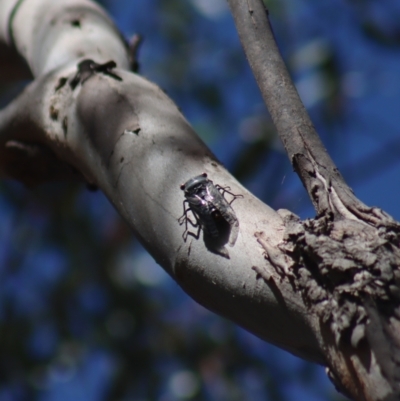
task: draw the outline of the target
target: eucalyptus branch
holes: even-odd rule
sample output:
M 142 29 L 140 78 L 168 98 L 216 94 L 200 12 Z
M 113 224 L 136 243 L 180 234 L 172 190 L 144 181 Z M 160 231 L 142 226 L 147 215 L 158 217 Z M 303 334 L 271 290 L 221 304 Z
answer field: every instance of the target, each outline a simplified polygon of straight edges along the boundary
M 291 162 L 302 181 L 311 199 L 318 214 L 330 213 L 338 217 L 360 220 L 373 225 L 380 225 L 383 219 L 386 223 L 393 221 L 387 214 L 374 208 L 369 208 L 357 199 L 345 181 L 323 145 L 314 127 L 293 83 L 277 46 L 268 17 L 268 12 L 265 7 L 262 0 L 228 0 L 243 47 L 265 102 Z
M 277 130 L 292 164 L 302 181 L 317 211 L 317 218 L 301 222 L 297 217 L 289 213 L 285 216 L 286 234 L 278 249 L 287 255 L 286 263 L 281 254 L 266 244 L 264 232 L 257 233 L 258 241 L 263 247 L 270 262 L 282 276 L 294 282 L 319 324 L 321 346 L 324 350 L 330 377 L 339 390 L 358 400 L 394 400 L 400 398 L 400 353 L 399 318 L 400 252 L 399 247 L 400 225 L 379 208 L 369 208 L 357 199 L 342 177 L 320 140 L 293 84 L 278 50 L 262 0 L 228 0 L 244 50 Z M 264 279 L 268 282 L 270 276 L 263 274 Z
M 208 308 L 231 319 L 258 336 L 304 358 L 328 365 L 333 379 L 356 399 L 380 400 L 387 396 L 399 394 L 399 336 L 400 226 L 379 209 L 367 207 L 356 199 L 331 160 L 319 139 L 292 83 L 277 49 L 262 2 L 258 0 L 229 0 L 243 44 L 272 116 L 292 163 L 309 192 L 318 213 L 318 218 L 302 222 L 289 211 L 274 211 L 251 194 L 231 176 L 194 132 L 177 107 L 159 87 L 131 71 L 137 60 L 135 46 L 130 50 L 105 12 L 96 3 L 86 0 L 9 0 L 0 3 L 0 40 L 16 50 L 29 67 L 34 79 L 21 95 L 0 112 L 0 170 L 28 183 L 56 177 L 72 179 L 77 174 L 103 191 L 152 256 L 182 287 L 190 296 Z M 182 219 L 183 185 L 187 202 L 196 204 L 190 194 L 194 178 L 204 173 L 214 181 L 215 187 L 239 195 L 229 211 L 229 205 L 215 210 L 196 209 L 201 225 L 196 236 L 188 235 Z M 235 225 L 235 240 L 217 252 L 207 240 L 207 228 L 215 233 L 216 218 L 223 218 L 228 226 Z M 17 160 L 25 160 L 27 167 L 18 172 Z M 394 358 L 388 362 L 384 359 L 389 354 Z
M 182 287 L 193 298 L 206 307 L 234 321 L 260 337 L 306 359 L 324 364 L 324 358 L 300 294 L 287 282 L 266 288 L 255 266 L 264 271 L 271 269 L 270 277 L 279 281 L 279 277 L 266 260 L 254 236 L 256 229 L 270 234 L 267 241 L 275 250 L 284 232 L 282 217 L 250 193 L 233 178 L 195 133 L 172 100 L 156 85 L 130 70 L 136 58 L 138 42 L 129 49 L 107 14 L 96 3 L 86 0 L 11 0 L 0 4 L 0 39 L 18 51 L 31 70 L 34 80 L 17 99 L 0 112 L 0 167 L 4 172 L 28 183 L 47 178 L 46 174 L 29 175 L 34 169 L 38 154 L 46 171 L 59 172 L 54 178 L 76 174 L 103 191 L 152 256 Z M 237 221 L 233 222 L 237 230 L 237 241 L 215 250 L 209 245 L 202 229 L 198 237 L 184 236 L 185 227 L 180 225 L 184 195 L 180 188 L 181 184 L 204 172 L 221 188 L 230 188 L 233 194 L 243 195 L 232 204 Z M 30 167 L 18 173 L 13 166 L 6 163 L 9 151 L 21 153 Z M 53 157 L 44 157 L 43 148 Z M 294 330 L 302 335 L 293 336 Z

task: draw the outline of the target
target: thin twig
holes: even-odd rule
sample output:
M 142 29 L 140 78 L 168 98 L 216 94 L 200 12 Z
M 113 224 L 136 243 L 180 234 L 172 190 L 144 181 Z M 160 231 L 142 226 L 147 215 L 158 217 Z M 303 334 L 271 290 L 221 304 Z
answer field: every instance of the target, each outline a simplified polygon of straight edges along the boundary
M 228 0 L 243 47 L 265 102 L 291 162 L 294 168 L 299 175 L 311 198 L 318 214 L 325 213 L 327 205 L 332 208 L 331 204 L 326 202 L 326 196 L 321 192 L 329 193 L 330 187 L 334 187 L 345 207 L 353 206 L 360 207 L 366 206 L 356 199 L 327 152 L 316 132 L 304 106 L 291 79 L 277 47 L 268 18 L 268 12 L 265 8 L 262 0 L 248 0 L 244 2 L 240 0 Z M 341 216 L 340 211 L 333 207 L 330 211 Z M 249 12 L 255 22 L 250 22 Z M 315 191 L 317 186 L 320 191 Z

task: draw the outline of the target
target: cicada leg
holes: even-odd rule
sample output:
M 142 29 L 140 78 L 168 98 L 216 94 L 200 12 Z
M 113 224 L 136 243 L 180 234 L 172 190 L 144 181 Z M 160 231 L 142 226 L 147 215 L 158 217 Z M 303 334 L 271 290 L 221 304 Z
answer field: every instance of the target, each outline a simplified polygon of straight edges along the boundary
M 233 198 L 232 200 L 228 202 L 231 205 L 235 200 L 239 198 L 243 198 L 244 196 L 240 194 L 237 195 L 231 192 L 231 188 L 228 186 L 223 187 L 217 184 L 217 185 L 214 186 L 220 191 L 221 195 L 225 198 L 225 193 L 226 193 L 230 194 Z
M 184 210 L 183 214 L 178 220 L 179 224 L 181 225 L 185 224 L 185 229 L 182 235 L 183 240 L 186 242 L 188 235 L 190 235 L 198 239 L 200 234 L 201 227 L 199 219 L 195 212 L 189 207 L 191 206 L 185 207 L 190 203 L 186 200 L 184 200 L 183 203 L 183 210 Z M 197 232 L 198 233 L 194 234 L 189 231 L 188 225 L 188 221 L 194 228 L 198 228 Z M 190 210 L 194 216 L 196 220 L 194 223 L 187 214 Z

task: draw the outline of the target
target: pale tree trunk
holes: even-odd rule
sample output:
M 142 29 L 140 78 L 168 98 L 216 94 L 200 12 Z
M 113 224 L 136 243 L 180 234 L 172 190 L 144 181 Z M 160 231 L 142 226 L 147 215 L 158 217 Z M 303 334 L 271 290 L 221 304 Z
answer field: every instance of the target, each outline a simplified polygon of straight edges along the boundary
M 299 99 L 276 48 L 261 0 L 229 0 L 244 48 L 272 117 L 295 169 L 308 191 L 317 211 L 317 218 L 303 222 L 287 210 L 275 211 L 261 202 L 244 188 L 225 170 L 195 133 L 173 102 L 157 86 L 131 71 L 132 54 L 113 24 L 101 8 L 88 0 L 1 0 L 0 5 L 0 40 L 14 61 L 10 70 L 2 63 L 2 75 L 32 73 L 34 80 L 21 95 L 0 112 L 0 164 L 2 173 L 32 185 L 51 179 L 84 179 L 104 192 L 154 258 L 181 286 L 190 296 L 209 309 L 232 320 L 261 338 L 301 357 L 327 366 L 331 377 L 340 390 L 357 400 L 386 400 L 399 398 L 399 298 L 399 224 L 379 209 L 367 207 L 356 199 L 324 149 Z M 185 227 L 179 224 L 184 197 L 179 185 L 204 171 L 215 184 L 230 187 L 231 193 L 244 196 L 231 203 L 240 225 L 235 244 L 222 243 L 216 247 L 202 228 L 199 238 L 189 235 L 186 240 L 182 237 Z

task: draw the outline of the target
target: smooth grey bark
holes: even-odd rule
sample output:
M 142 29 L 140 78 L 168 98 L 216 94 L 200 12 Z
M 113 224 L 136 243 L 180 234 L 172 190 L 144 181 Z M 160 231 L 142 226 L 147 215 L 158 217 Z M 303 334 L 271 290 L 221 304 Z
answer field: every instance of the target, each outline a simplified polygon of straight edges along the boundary
M 361 400 L 389 399 L 398 395 L 400 357 L 398 352 L 399 280 L 399 225 L 379 209 L 366 207 L 354 197 L 321 144 L 304 110 L 277 51 L 261 1 L 251 0 L 230 2 L 246 52 L 292 162 L 314 202 L 318 215 L 316 219 L 302 222 L 288 211 L 275 212 L 246 191 L 220 164 L 197 136 L 174 104 L 156 85 L 129 71 L 130 61 L 129 49 L 104 11 L 94 3 L 86 0 L 3 0 L 0 4 L 0 41 L 21 55 L 35 78 L 32 84 L 16 99 L 0 113 L 0 166 L 3 173 L 32 185 L 51 178 L 82 179 L 102 189 L 157 262 L 196 300 L 210 309 L 233 320 L 258 336 L 302 357 L 328 366 L 332 378 L 342 390 Z M 238 240 L 233 247 L 225 246 L 223 250 L 210 249 L 203 237 L 183 239 L 178 219 L 182 212 L 183 195 L 179 185 L 204 170 L 215 183 L 230 186 L 233 193 L 245 195 L 234 202 L 233 207 L 240 223 Z M 87 72 L 80 70 L 79 63 L 88 57 L 96 61 L 97 69 Z M 104 69 L 110 59 L 117 63 L 117 68 Z M 260 59 L 269 61 L 259 69 Z
M 277 48 L 262 0 L 228 0 L 242 44 L 263 96 L 293 166 L 307 190 L 317 212 L 317 217 L 303 222 L 289 212 L 284 216 L 286 231 L 282 242 L 277 245 L 282 254 L 270 247 L 263 232 L 257 234 L 259 242 L 265 249 L 271 263 L 285 280 L 291 281 L 301 294 L 310 311 L 319 324 L 317 337 L 324 352 L 330 377 L 341 391 L 357 400 L 396 400 L 400 398 L 400 225 L 380 209 L 367 207 L 354 196 L 320 141 L 292 82 Z M 267 283 L 270 275 L 264 275 Z
M 34 80 L 20 96 L 0 112 L 0 163 L 2 172 L 32 184 L 51 178 L 76 178 L 75 170 L 88 182 L 99 187 L 107 196 L 157 262 L 176 280 L 189 295 L 206 307 L 231 319 L 258 336 L 304 358 L 321 363 L 325 361 L 314 318 L 310 316 L 301 296 L 288 281 L 281 281 L 278 273 L 264 257 L 263 249 L 256 240 L 255 232 L 263 232 L 270 247 L 278 251 L 285 229 L 282 217 L 247 191 L 228 173 L 197 136 L 175 105 L 158 86 L 129 71 L 130 58 L 127 46 L 103 10 L 88 0 L 4 0 L 0 5 L 0 40 L 17 50 L 22 55 L 33 74 Z M 226 245 L 221 252 L 209 248 L 201 235 L 197 240 L 190 236 L 186 242 L 182 238 L 184 227 L 177 222 L 182 212 L 183 193 L 178 186 L 204 170 L 215 183 L 231 187 L 232 192 L 245 197 L 234 202 L 233 207 L 240 223 L 238 239 L 233 247 Z M 79 71 L 79 62 L 90 57 L 100 66 L 112 59 L 118 67 L 105 72 L 100 69 L 87 75 Z M 23 160 L 27 168 L 19 171 L 17 160 Z M 266 285 L 259 271 L 270 278 Z

